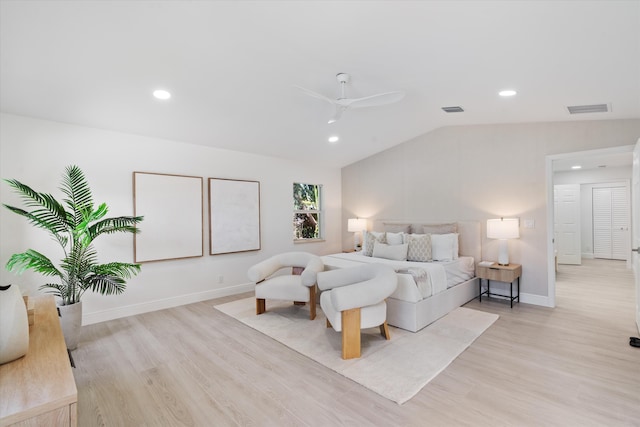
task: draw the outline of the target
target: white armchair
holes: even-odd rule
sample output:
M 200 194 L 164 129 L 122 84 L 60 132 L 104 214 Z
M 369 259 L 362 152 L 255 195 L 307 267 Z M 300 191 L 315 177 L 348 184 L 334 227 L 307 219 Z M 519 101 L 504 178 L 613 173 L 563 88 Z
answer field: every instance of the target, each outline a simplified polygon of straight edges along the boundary
M 316 281 L 317 273 L 323 270 L 324 266 L 320 257 L 309 253 L 301 252 L 287 252 L 269 258 L 251 267 L 248 271 L 248 276 L 250 280 L 256 283 L 255 291 L 256 303 L 256 314 L 263 314 L 266 310 L 265 299 L 292 300 L 297 305 L 304 305 L 309 302 L 310 314 L 310 321 L 316 318 Z M 291 268 L 291 274 L 273 275 L 285 268 Z
M 320 305 L 327 319 L 327 327 L 331 327 L 338 332 L 342 332 L 342 359 L 348 359 L 360 357 L 361 353 L 361 329 L 379 326 L 381 334 L 388 340 L 390 336 L 388 326 L 386 322 L 386 300 L 397 288 L 397 276 L 394 270 L 387 266 L 379 264 L 367 264 L 362 266 L 326 271 L 318 274 L 317 281 L 319 289 L 323 291 L 320 298 Z

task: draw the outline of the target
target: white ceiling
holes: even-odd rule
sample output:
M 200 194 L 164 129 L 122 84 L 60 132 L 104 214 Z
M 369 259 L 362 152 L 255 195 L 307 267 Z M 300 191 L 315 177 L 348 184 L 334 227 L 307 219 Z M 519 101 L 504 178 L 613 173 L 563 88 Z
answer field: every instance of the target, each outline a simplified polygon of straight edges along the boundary
M 0 1 L 0 107 L 3 112 L 298 160 L 339 168 L 444 125 L 618 119 L 640 117 L 640 1 L 122 1 Z M 407 95 L 399 104 L 348 111 L 338 123 L 326 124 L 334 109 L 326 102 L 306 96 L 292 86 L 299 85 L 332 97 L 339 95 L 335 75 L 340 72 L 351 73 L 350 98 L 403 89 Z M 567 105 L 610 103 L 612 112 L 568 115 Z M 173 94 L 171 101 L 155 101 L 150 92 L 163 87 Z M 462 105 L 466 112 L 447 115 L 440 107 Z M 499 98 L 497 91 L 507 88 L 519 91 L 514 98 Z M 326 141 L 334 133 L 342 139 L 335 145 Z

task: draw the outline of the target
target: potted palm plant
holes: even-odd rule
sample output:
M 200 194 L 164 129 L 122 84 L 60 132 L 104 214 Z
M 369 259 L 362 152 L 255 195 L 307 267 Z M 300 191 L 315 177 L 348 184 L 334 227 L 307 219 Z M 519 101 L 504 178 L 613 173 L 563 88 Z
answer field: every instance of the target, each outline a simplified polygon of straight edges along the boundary
M 43 284 L 40 289 L 53 294 L 57 297 L 61 315 L 61 323 L 67 346 L 71 351 L 77 347 L 82 318 L 81 298 L 86 291 L 93 291 L 103 295 L 120 294 L 126 289 L 126 280 L 140 272 L 140 265 L 120 262 L 99 263 L 93 243 L 99 236 L 121 232 L 130 233 L 140 232 L 136 226 L 144 217 L 125 216 L 106 218 L 108 208 L 105 202 L 94 208 L 92 192 L 82 170 L 77 166 L 73 165 L 66 168 L 62 178 L 60 189 L 66 196 L 61 203 L 50 194 L 37 192 L 28 186 L 14 179 L 5 180 L 12 189 L 22 197 L 25 206 L 28 210 L 4 204 L 7 209 L 28 219 L 31 224 L 46 231 L 60 246 L 63 254 L 61 259 L 56 263 L 42 253 L 32 249 L 12 255 L 5 266 L 8 270 L 19 274 L 26 270 L 32 270 L 49 277 L 55 277 L 57 282 Z

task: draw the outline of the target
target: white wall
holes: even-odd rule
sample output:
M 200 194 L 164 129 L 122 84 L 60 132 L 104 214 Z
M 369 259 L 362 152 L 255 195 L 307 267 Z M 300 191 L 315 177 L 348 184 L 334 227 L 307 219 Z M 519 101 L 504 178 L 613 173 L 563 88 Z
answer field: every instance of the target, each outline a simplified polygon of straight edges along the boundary
M 521 238 L 510 242 L 510 261 L 523 264 L 522 301 L 544 305 L 553 305 L 553 299 L 548 298 L 547 213 L 546 157 L 551 155 L 602 148 L 632 145 L 640 134 L 640 120 L 590 121 L 445 127 L 420 136 L 393 148 L 343 168 L 343 218 L 358 217 L 373 219 L 442 220 L 479 220 L 483 222 L 483 235 L 487 218 L 506 217 L 517 217 L 521 219 Z M 497 258 L 497 242 L 483 239 L 483 258 L 491 260 Z M 344 249 L 351 245 L 352 235 L 343 231 L 342 243 Z M 535 229 L 522 228 L 524 219 L 535 220 Z
M 52 122 L 18 116 L 2 114 L 0 118 L 0 177 L 17 179 L 38 190 L 61 196 L 58 187 L 65 165 L 76 164 L 82 168 L 94 192 L 94 202 L 106 202 L 110 208 L 110 216 L 133 215 L 132 172 L 139 171 L 198 176 L 204 177 L 204 216 L 205 256 L 196 258 L 144 263 L 140 275 L 128 281 L 126 293 L 116 296 L 104 296 L 86 293 L 83 300 L 85 324 L 241 292 L 253 289 L 246 277 L 246 270 L 252 264 L 273 254 L 285 251 L 299 250 L 322 254 L 341 251 L 341 171 L 292 161 L 205 147 L 184 143 Z M 261 251 L 208 256 L 207 177 L 258 180 L 261 186 Z M 294 244 L 292 240 L 292 184 L 296 181 L 323 184 L 325 213 L 325 243 Z M 38 249 L 56 259 L 60 256 L 59 248 L 47 236 L 45 232 L 28 225 L 25 219 L 0 208 L 0 264 L 5 265 L 11 254 L 31 248 Z M 113 261 L 133 262 L 133 235 L 112 236 L 103 236 L 97 244 L 100 262 Z M 42 276 L 28 272 L 19 277 L 3 269 L 0 274 L 0 283 L 17 283 L 25 293 L 33 293 L 45 280 Z M 20 205 L 20 199 L 2 182 L 0 193 L 2 204 Z M 218 283 L 219 275 L 224 277 L 223 283 Z M 140 228 L 144 233 L 144 221 Z

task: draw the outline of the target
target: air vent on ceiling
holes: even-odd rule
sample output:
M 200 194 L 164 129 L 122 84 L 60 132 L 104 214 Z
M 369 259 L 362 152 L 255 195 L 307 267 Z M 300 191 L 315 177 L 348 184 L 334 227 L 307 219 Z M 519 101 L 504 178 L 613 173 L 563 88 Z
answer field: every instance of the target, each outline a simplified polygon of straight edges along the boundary
M 567 106 L 570 114 L 594 113 L 604 112 L 608 112 L 609 108 L 607 104 L 593 104 L 595 105 Z
M 463 108 L 459 106 L 453 106 L 449 107 L 442 107 L 442 110 L 448 113 L 453 113 L 464 112 Z

